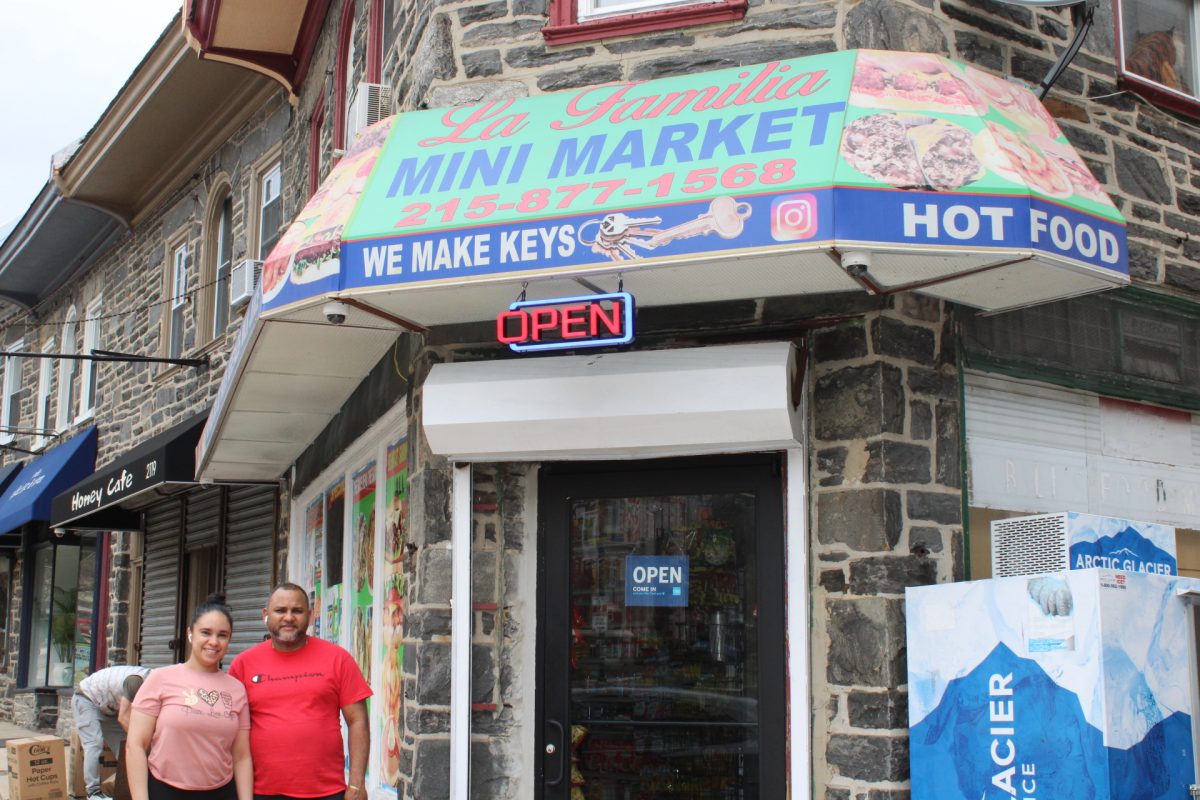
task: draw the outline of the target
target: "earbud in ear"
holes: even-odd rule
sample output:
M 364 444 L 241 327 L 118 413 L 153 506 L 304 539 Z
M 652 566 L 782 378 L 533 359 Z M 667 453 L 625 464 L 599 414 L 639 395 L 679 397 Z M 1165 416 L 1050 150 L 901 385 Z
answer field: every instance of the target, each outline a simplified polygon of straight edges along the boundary
M 189 643 L 192 642 L 193 638 L 191 634 L 189 634 L 188 637 L 188 641 Z

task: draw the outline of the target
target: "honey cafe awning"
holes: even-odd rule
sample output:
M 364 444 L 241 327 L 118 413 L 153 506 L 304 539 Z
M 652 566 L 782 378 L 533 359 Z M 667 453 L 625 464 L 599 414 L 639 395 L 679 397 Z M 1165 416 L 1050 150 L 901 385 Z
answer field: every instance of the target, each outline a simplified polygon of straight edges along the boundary
M 930 54 L 847 51 L 642 83 L 621 83 L 541 96 L 397 115 L 368 128 L 343 157 L 264 263 L 260 288 L 196 455 L 202 480 L 277 478 L 321 429 L 402 331 L 493 318 L 523 291 L 530 300 L 614 291 L 621 285 L 643 306 L 859 290 L 877 293 L 912 291 L 987 310 L 1010 309 L 1101 290 L 1129 282 L 1124 221 L 1049 113 L 1027 89 L 983 71 Z

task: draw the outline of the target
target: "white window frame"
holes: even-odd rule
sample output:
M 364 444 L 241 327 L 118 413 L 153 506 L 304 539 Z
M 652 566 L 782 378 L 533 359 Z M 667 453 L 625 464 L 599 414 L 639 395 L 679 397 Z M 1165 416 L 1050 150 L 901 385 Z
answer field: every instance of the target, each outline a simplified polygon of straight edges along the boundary
M 9 355 L 4 358 L 4 371 L 0 401 L 0 443 L 9 443 L 15 440 L 16 434 L 9 429 L 17 427 L 20 420 L 20 407 L 15 407 L 15 418 L 10 420 L 10 415 L 14 412 L 13 403 L 21 389 L 21 374 L 23 367 L 23 358 L 18 355 Z M 9 351 L 14 353 L 24 351 L 24 340 L 20 339 L 7 347 Z
M 187 268 L 188 246 L 186 241 L 175 246 L 172 251 L 169 277 L 170 297 L 166 318 L 167 334 L 166 339 L 168 358 L 179 358 L 183 356 L 186 321 L 185 311 L 187 295 Z
M 357 19 L 352 18 L 350 24 L 346 50 L 344 55 L 345 63 L 343 94 L 345 105 L 340 111 L 343 117 L 344 144 L 342 149 L 349 149 L 353 144 L 357 131 L 352 127 L 353 123 L 351 113 L 357 93 L 357 85 L 354 80 L 355 75 L 356 39 L 358 26 Z
M 265 227 L 264 216 L 268 205 L 276 199 L 281 201 L 282 181 L 282 161 L 276 158 L 264 166 L 258 173 L 257 194 L 257 220 L 256 245 L 257 259 L 263 261 L 270 254 L 263 249 Z M 280 232 L 281 236 L 283 226 L 281 213 Z
M 1190 18 L 1181 22 L 1185 46 L 1190 45 L 1190 54 L 1178 54 L 1176 64 L 1183 58 L 1190 58 L 1190 65 L 1184 63 L 1179 71 L 1179 77 L 1190 84 L 1190 92 L 1180 88 L 1170 87 L 1129 68 L 1127 57 L 1133 41 L 1126 38 L 1135 32 L 1132 28 L 1137 22 L 1144 22 L 1145 28 L 1137 30 L 1138 37 L 1164 29 L 1172 14 L 1170 9 L 1152 0 L 1119 0 L 1115 3 L 1117 20 L 1117 48 L 1118 66 L 1121 74 L 1136 81 L 1154 87 L 1160 92 L 1179 98 L 1185 105 L 1192 106 L 1193 114 L 1200 105 L 1200 3 L 1195 0 L 1185 0 L 1180 4 Z M 1147 16 L 1146 20 L 1134 19 L 1131 6 L 1141 6 Z
M 35 426 L 39 432 L 34 438 L 33 449 L 37 450 L 43 448 L 52 437 L 43 432 L 49 430 L 52 423 L 47 402 L 51 399 L 57 360 L 52 358 L 41 358 L 40 363 Z M 57 345 L 56 341 L 51 337 L 42 348 L 42 352 L 48 354 L 54 351 Z
M 226 192 L 217 205 L 215 216 L 215 230 L 212 235 L 211 245 L 213 249 L 212 261 L 213 279 L 211 326 L 211 339 L 216 339 L 225 335 L 230 319 L 230 298 L 231 294 L 233 217 L 232 208 L 232 194 Z M 229 260 L 225 261 L 223 257 L 226 243 L 229 243 Z M 224 212 L 227 202 L 229 207 L 228 219 Z
M 64 358 L 59 372 L 59 384 L 57 398 L 57 415 L 56 430 L 61 432 L 67 429 L 72 421 L 72 409 L 74 394 L 74 384 L 77 374 L 77 361 L 72 358 Z M 64 356 L 76 354 L 75 338 L 77 327 L 77 312 L 74 306 L 68 309 L 63 328 L 63 337 L 60 352 Z
M 87 419 L 94 416 L 99 363 L 89 359 L 82 361 L 79 401 L 80 406 L 76 422 Z M 103 306 L 103 297 L 96 297 L 85 309 L 82 353 L 89 355 L 100 346 L 102 326 L 101 314 Z
M 601 8 L 597 0 L 578 0 L 577 15 L 579 22 L 585 22 L 612 17 L 644 13 L 683 6 L 693 6 L 716 2 L 721 0 L 628 0 Z

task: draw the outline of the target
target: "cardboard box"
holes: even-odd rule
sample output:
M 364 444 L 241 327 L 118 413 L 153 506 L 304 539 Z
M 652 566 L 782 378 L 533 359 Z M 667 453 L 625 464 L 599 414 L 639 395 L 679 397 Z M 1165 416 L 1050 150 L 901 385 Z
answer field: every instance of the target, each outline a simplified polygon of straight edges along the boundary
M 70 794 L 74 797 L 81 798 L 87 795 L 84 776 L 83 763 L 83 748 L 77 732 L 72 732 L 70 744 L 71 751 L 70 786 Z M 106 744 L 101 754 L 99 774 L 103 789 L 110 795 L 118 764 L 117 758 Z M 108 789 L 103 785 L 108 783 Z
M 9 772 L 9 800 L 66 800 L 67 786 L 65 743 L 56 736 L 41 735 L 33 737 L 9 740 L 6 747 Z

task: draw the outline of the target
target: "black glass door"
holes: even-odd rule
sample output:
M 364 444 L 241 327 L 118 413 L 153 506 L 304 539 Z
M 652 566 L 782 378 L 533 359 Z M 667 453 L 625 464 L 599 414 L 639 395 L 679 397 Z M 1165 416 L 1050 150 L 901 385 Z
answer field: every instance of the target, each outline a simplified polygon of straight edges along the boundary
M 777 461 L 760 457 L 545 468 L 540 487 L 541 551 L 539 743 L 545 800 L 654 800 L 676 797 L 692 800 L 755 800 L 785 796 L 785 739 L 783 547 L 781 477 Z

